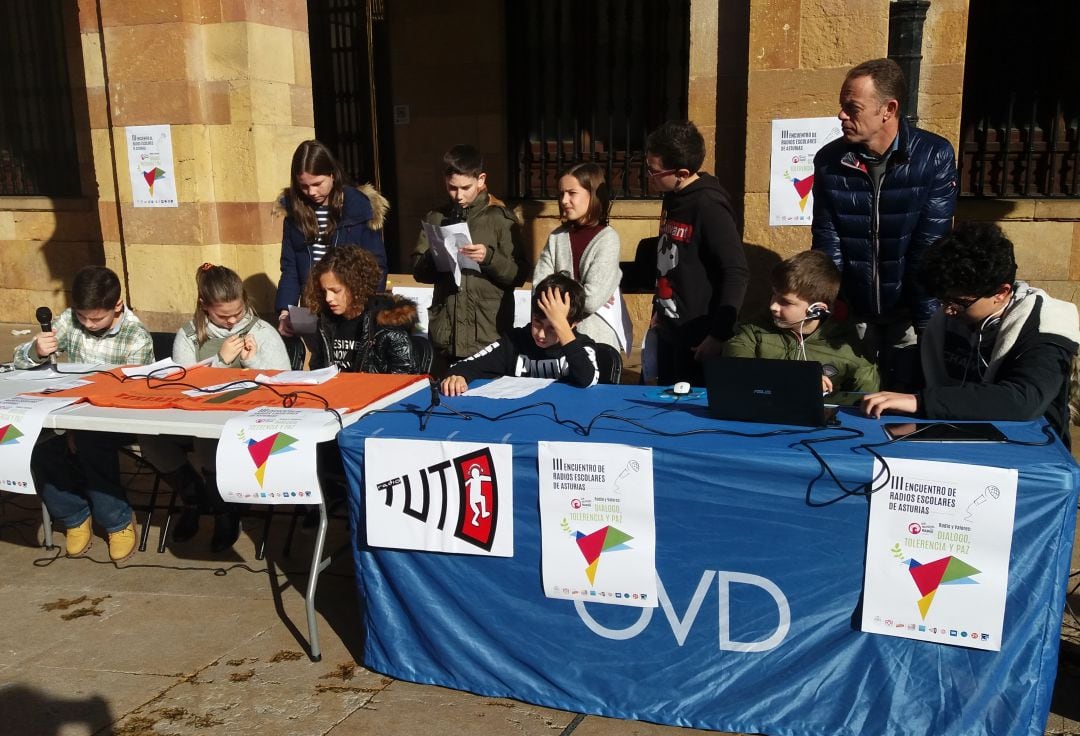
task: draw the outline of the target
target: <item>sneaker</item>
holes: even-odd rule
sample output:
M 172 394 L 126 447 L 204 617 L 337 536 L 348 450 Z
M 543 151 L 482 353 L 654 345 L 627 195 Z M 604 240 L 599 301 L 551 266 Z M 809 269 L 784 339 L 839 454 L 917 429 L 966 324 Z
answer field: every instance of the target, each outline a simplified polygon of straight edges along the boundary
M 110 559 L 115 562 L 121 562 L 130 558 L 134 553 L 136 545 L 136 532 L 134 522 L 131 522 L 124 528 L 116 532 L 112 532 L 108 534 L 108 542 Z
M 176 542 L 184 542 L 189 540 L 195 536 L 199 528 L 200 516 L 200 509 L 196 506 L 185 506 L 182 510 L 173 532 L 173 540 Z
M 241 529 L 239 513 L 231 512 L 219 513 L 215 515 L 213 532 L 211 542 L 211 552 L 218 553 L 230 549 L 238 539 Z
M 83 555 L 90 549 L 92 542 L 91 518 L 88 516 L 82 523 L 75 527 L 67 529 L 65 533 L 66 547 L 66 553 L 68 557 L 78 557 Z

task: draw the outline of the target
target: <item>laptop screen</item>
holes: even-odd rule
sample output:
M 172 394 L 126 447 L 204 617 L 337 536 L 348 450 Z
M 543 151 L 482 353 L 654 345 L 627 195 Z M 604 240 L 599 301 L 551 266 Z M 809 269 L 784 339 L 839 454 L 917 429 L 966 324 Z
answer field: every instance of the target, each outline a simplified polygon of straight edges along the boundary
M 736 421 L 805 426 L 825 426 L 826 421 L 822 396 L 822 368 L 820 362 L 750 358 L 711 358 L 704 365 L 709 413 L 713 418 Z

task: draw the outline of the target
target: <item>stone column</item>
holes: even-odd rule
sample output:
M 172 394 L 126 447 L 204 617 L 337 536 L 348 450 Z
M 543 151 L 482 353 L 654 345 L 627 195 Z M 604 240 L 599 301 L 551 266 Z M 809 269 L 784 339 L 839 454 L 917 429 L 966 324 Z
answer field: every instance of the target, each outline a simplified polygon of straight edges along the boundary
M 106 258 L 110 266 L 125 271 L 128 300 L 151 329 L 172 329 L 190 316 L 195 302 L 194 271 L 204 260 L 227 265 L 240 274 L 261 311 L 270 310 L 277 279 L 281 222 L 272 214 L 279 192 L 287 185 L 290 157 L 297 143 L 313 136 L 306 2 L 299 0 L 253 3 L 242 0 L 158 0 L 144 4 L 116 0 L 80 0 L 80 16 L 92 125 L 92 140 Z M 127 125 L 171 124 L 178 208 L 133 208 L 124 131 Z

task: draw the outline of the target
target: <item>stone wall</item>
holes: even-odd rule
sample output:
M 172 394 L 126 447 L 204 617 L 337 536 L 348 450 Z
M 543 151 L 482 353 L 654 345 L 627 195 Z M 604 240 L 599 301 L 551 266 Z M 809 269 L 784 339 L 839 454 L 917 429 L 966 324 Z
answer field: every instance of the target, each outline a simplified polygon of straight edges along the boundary
M 3 202 L 0 222 L 5 258 L 18 262 L 3 271 L 24 287 L 21 294 L 4 288 L 0 306 L 24 312 L 28 303 L 48 303 L 56 310 L 67 304 L 63 290 L 76 270 L 87 263 L 104 263 L 121 274 L 128 301 L 152 329 L 169 329 L 190 316 L 195 301 L 194 272 L 202 261 L 220 262 L 240 272 L 261 310 L 272 307 L 282 226 L 271 210 L 279 192 L 287 184 L 290 155 L 299 141 L 313 136 L 306 3 L 302 0 L 258 4 L 234 0 L 159 0 L 142 4 L 116 0 L 80 0 L 70 19 L 73 39 L 69 51 L 84 197 L 73 201 Z M 171 124 L 178 208 L 133 208 L 124 133 L 126 126 Z M 37 277 L 21 278 L 31 270 Z

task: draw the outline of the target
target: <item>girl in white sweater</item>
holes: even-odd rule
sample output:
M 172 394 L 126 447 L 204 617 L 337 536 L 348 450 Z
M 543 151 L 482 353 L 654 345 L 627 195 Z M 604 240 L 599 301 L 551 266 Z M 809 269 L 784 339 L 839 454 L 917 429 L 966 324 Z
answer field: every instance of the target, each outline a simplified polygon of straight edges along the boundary
M 627 329 L 629 322 L 619 289 L 622 274 L 619 266 L 621 246 L 618 234 L 607 224 L 610 196 L 602 168 L 594 163 L 581 163 L 568 168 L 559 179 L 560 207 L 564 223 L 550 235 L 533 272 L 532 283 L 536 284 L 554 273 L 565 271 L 585 287 L 585 316 L 576 329 L 597 342 L 609 344 L 620 351 L 628 352 L 633 340 Z
M 211 366 L 269 370 L 286 370 L 291 367 L 287 351 L 277 330 L 255 314 L 240 276 L 227 267 L 205 263 L 195 272 L 198 296 L 193 319 L 177 331 L 172 350 L 172 360 L 187 367 L 201 360 L 211 359 Z M 194 467 L 188 459 L 185 439 L 166 436 L 140 436 L 140 444 L 145 458 L 161 472 L 163 479 L 182 496 L 184 506 L 173 532 L 173 541 L 187 541 L 197 533 L 201 511 L 205 509 L 214 513 L 214 527 L 210 549 L 215 553 L 231 548 L 240 534 L 239 506 L 221 500 L 216 484 L 216 440 L 197 438 L 193 440 Z

